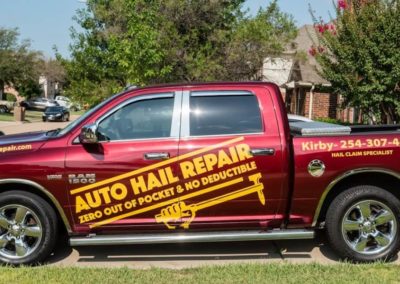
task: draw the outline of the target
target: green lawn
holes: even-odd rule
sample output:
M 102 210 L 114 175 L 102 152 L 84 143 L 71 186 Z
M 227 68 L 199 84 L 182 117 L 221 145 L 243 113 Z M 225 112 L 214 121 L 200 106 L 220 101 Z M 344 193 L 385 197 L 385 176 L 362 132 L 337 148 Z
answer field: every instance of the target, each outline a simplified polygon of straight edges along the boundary
M 79 110 L 81 111 L 71 112 L 71 115 L 79 115 L 79 116 L 84 114 L 86 111 L 87 110 Z
M 42 121 L 42 113 L 44 112 L 38 111 L 32 111 L 30 110 L 25 112 L 25 122 L 37 122 Z M 0 121 L 14 121 L 14 117 L 12 112 L 10 113 L 0 114 Z
M 286 263 L 282 264 L 274 263 L 270 264 L 250 264 L 206 267 L 181 270 L 174 270 L 160 269 L 136 270 L 125 268 L 112 269 L 108 268 L 47 267 L 25 268 L 0 268 L 1 283 L 81 283 L 89 284 L 112 283 L 149 283 L 153 284 L 166 283 L 213 283 L 319 283 L 398 283 L 400 279 L 400 267 L 392 264 L 355 265 L 351 264 L 341 264 L 327 265 L 311 264 L 295 265 Z
M 25 112 L 25 122 L 37 122 L 42 121 L 42 116 L 43 112 L 39 111 L 33 111 L 29 110 Z
M 3 113 L 5 114 L 0 114 L 0 121 L 14 121 L 14 119 L 13 114 L 7 113 Z
M 42 120 L 42 112 L 38 111 L 26 111 L 25 114 L 25 122 L 37 122 Z M 14 117 L 12 112 L 10 113 L 0 114 L 0 121 L 14 121 Z

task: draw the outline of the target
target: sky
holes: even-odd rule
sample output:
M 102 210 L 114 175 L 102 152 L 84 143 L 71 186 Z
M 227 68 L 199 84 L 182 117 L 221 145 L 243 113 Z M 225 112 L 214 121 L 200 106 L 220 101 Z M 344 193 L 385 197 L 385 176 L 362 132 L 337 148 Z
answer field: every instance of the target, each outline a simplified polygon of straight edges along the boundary
M 18 28 L 21 39 L 29 39 L 33 49 L 42 51 L 46 57 L 54 57 L 53 46 L 57 46 L 58 51 L 65 57 L 69 57 L 68 47 L 71 41 L 70 34 L 70 27 L 74 25 L 73 17 L 76 13 L 76 10 L 85 6 L 82 0 L 0 0 L 0 27 L 11 28 Z M 315 14 L 329 20 L 329 11 L 333 10 L 332 0 L 277 0 L 282 11 L 292 14 L 298 26 L 308 23 L 313 23 L 309 11 L 309 3 L 315 12 Z M 259 8 L 267 6 L 270 0 L 247 0 L 243 9 L 249 9 L 250 14 L 255 14 Z

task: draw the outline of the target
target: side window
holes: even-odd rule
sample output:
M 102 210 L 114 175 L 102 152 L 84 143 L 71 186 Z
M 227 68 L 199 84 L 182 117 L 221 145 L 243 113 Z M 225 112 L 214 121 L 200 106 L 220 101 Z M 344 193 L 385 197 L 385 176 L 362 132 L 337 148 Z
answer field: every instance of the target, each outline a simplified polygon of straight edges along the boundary
M 157 138 L 170 137 L 172 121 L 174 101 L 173 97 L 169 98 L 160 98 L 140 100 L 127 105 L 119 109 L 100 122 L 98 127 L 99 139 L 101 141 L 126 140 L 136 139 Z
M 190 96 L 190 136 L 215 135 L 238 134 L 245 133 L 258 133 L 263 131 L 260 111 L 257 98 L 253 95 L 236 95 L 210 96 Z

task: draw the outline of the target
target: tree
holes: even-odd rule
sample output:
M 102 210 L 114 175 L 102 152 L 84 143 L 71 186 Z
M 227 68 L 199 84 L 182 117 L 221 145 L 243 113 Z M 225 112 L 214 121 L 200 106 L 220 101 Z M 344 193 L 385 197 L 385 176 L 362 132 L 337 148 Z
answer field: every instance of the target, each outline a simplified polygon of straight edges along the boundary
M 63 60 L 68 76 L 67 92 L 91 102 L 99 101 L 129 83 L 140 85 L 159 83 L 228 80 L 247 80 L 256 78 L 265 57 L 280 53 L 290 39 L 294 38 L 296 29 L 292 18 L 280 11 L 276 1 L 272 2 L 268 8 L 259 12 L 255 17 L 246 16 L 241 10 L 244 0 L 200 0 L 196 1 L 186 0 L 88 0 L 86 9 L 78 11 L 76 20 L 84 32 L 72 31 L 71 61 Z
M 32 84 L 32 82 L 37 82 L 41 53 L 30 50 L 30 43 L 27 41 L 23 41 L 19 42 L 18 37 L 19 35 L 17 29 L 8 29 L 0 28 L 0 99 L 3 99 L 4 86 L 7 84 L 13 86 L 18 89 L 27 84 Z
M 331 23 L 316 22 L 316 27 L 319 32 L 320 45 L 312 49 L 322 68 L 322 75 L 332 83 L 333 91 L 344 98 L 344 105 L 360 108 L 363 114 L 369 117 L 370 121 L 389 123 L 400 120 L 400 40 L 400 26 L 398 22 L 400 18 L 400 0 L 339 0 L 336 9 L 337 19 Z

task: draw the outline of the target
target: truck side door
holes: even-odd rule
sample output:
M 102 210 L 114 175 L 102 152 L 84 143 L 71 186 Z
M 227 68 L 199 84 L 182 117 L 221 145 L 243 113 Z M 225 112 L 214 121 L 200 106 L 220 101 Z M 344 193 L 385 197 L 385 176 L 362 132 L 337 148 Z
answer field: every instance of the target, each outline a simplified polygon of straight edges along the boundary
M 164 225 L 155 223 L 154 218 L 160 205 L 167 200 L 175 198 L 171 189 L 171 185 L 177 182 L 176 166 L 173 162 L 177 159 L 181 97 L 182 91 L 176 90 L 163 93 L 147 93 L 129 98 L 95 119 L 99 143 L 92 145 L 83 145 L 76 142 L 67 148 L 66 159 L 67 184 L 70 195 L 71 212 L 75 225 L 75 230 L 95 232 L 107 231 L 146 230 L 165 230 Z
M 204 90 L 195 88 L 183 92 L 181 136 L 179 144 L 179 172 L 182 180 L 180 202 L 165 209 L 158 217 L 168 225 L 169 214 L 176 215 L 176 210 L 180 209 L 182 220 L 181 228 L 186 229 L 258 228 L 266 226 L 275 219 L 277 211 L 282 202 L 281 197 L 283 182 L 287 177 L 282 168 L 282 159 L 281 142 L 271 97 L 267 89 L 263 88 L 245 89 L 226 89 Z

